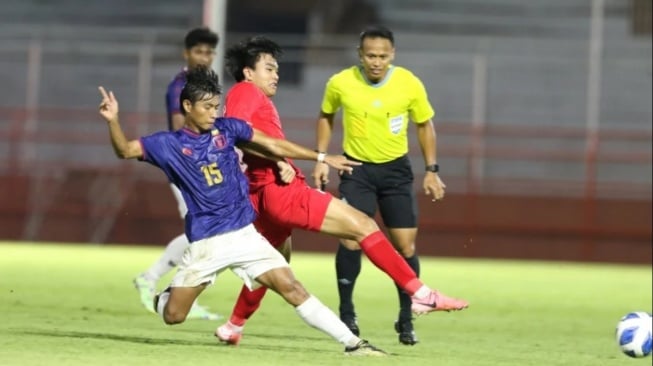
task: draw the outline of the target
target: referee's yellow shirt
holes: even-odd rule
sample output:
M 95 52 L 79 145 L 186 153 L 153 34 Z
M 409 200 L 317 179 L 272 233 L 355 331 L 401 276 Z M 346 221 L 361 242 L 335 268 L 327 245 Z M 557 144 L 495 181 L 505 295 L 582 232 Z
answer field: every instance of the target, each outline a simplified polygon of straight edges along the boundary
M 353 66 L 334 75 L 327 82 L 321 107 L 322 113 L 335 114 L 341 106 L 343 110 L 343 149 L 346 154 L 361 161 L 376 163 L 388 162 L 404 155 L 408 152 L 407 128 L 409 120 L 418 123 L 428 122 L 434 115 L 434 111 L 428 100 L 427 94 L 423 84 L 413 73 L 402 67 L 390 66 L 385 78 L 377 84 L 370 83 L 365 76 L 361 66 Z

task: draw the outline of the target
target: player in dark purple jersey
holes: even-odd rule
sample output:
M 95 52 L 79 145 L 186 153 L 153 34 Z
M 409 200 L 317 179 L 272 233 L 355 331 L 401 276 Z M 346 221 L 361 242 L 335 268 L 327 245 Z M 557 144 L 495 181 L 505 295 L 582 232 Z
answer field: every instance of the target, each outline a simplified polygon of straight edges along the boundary
M 184 40 L 184 47 L 183 55 L 186 65 L 173 79 L 168 85 L 166 92 L 166 108 L 168 124 L 168 130 L 175 131 L 183 127 L 184 123 L 184 117 L 182 113 L 179 97 L 186 82 L 186 76 L 188 71 L 198 66 L 210 67 L 215 56 L 215 50 L 219 41 L 219 36 L 208 28 L 203 27 L 196 28 L 187 33 Z
M 255 213 L 248 196 L 248 182 L 240 167 L 235 147 L 237 143 L 252 143 L 276 156 L 321 161 L 337 169 L 351 172 L 356 163 L 341 156 L 318 153 L 285 140 L 275 139 L 253 129 L 244 121 L 231 118 L 217 118 L 221 92 L 216 73 L 206 68 L 199 67 L 189 71 L 180 99 L 185 120 L 183 129 L 173 132 L 160 132 L 134 140 L 127 140 L 120 126 L 118 118 L 118 103 L 112 92 L 107 93 L 101 86 L 102 101 L 99 108 L 101 115 L 108 123 L 111 142 L 117 157 L 124 159 L 138 158 L 160 168 L 181 191 L 188 208 L 186 219 L 186 234 L 191 242 L 169 287 L 155 298 L 153 306 L 168 325 L 183 322 L 195 300 L 207 286 L 213 283 L 217 274 L 229 268 L 251 288 L 263 285 L 280 294 L 306 323 L 326 333 L 344 345 L 346 354 L 380 356 L 386 353 L 354 335 L 338 317 L 315 297 L 308 293 L 294 275 L 285 259 L 253 227 Z

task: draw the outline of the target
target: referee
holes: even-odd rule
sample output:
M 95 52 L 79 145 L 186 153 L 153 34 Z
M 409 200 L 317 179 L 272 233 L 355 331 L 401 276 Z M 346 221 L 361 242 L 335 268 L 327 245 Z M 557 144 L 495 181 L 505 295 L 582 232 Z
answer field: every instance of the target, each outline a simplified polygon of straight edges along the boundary
M 438 175 L 439 168 L 436 157 L 436 135 L 432 121 L 434 111 L 428 100 L 427 93 L 422 82 L 409 70 L 392 64 L 395 54 L 393 33 L 385 27 L 373 26 L 365 29 L 360 35 L 358 50 L 360 65 L 349 67 L 332 76 L 326 84 L 317 125 L 317 151 L 326 153 L 330 142 L 335 114 L 341 107 L 343 111 L 342 121 L 344 138 L 342 144 L 344 153 L 349 159 L 363 162 L 362 166 L 355 168 L 353 174 L 340 175 L 339 192 L 342 200 L 372 217 L 376 214 L 377 205 L 394 246 L 419 277 L 420 267 L 415 245 L 417 230 L 417 205 L 413 184 L 413 175 L 408 155 L 407 129 L 410 120 L 415 124 L 426 170 L 423 183 L 424 190 L 435 201 L 444 198 L 445 185 Z M 336 272 L 340 301 L 339 308 L 341 320 L 356 334 L 360 333 L 352 298 L 355 282 L 361 270 L 361 250 L 355 241 L 342 240 L 336 255 Z M 400 344 L 413 345 L 418 342 L 412 322 L 411 297 L 397 287 L 400 306 L 398 318 L 394 325 Z M 312 174 L 317 187 L 328 183 L 329 166 L 317 163 Z

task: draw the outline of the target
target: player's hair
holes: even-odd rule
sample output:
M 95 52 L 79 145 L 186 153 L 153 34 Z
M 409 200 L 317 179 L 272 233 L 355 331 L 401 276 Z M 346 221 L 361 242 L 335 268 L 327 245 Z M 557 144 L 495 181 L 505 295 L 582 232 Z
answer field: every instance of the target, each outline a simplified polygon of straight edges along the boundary
M 392 31 L 385 27 L 378 25 L 373 26 L 368 26 L 360 33 L 359 38 L 359 47 L 362 47 L 364 40 L 368 38 L 381 38 L 389 40 L 394 47 L 394 36 Z
M 208 28 L 206 27 L 200 27 L 191 30 L 186 35 L 184 40 L 185 48 L 188 50 L 199 44 L 206 44 L 214 48 L 216 47 L 219 41 L 219 36 Z
M 221 95 L 222 90 L 219 84 L 219 77 L 213 70 L 205 66 L 199 66 L 190 70 L 189 70 L 186 76 L 186 83 L 180 94 L 180 105 L 183 105 L 183 100 L 188 100 L 193 104 L 199 101 L 211 98 L 217 95 Z M 185 109 L 181 108 L 182 114 L 185 114 Z
M 254 70 L 256 62 L 260 59 L 262 54 L 269 54 L 276 59 L 279 59 L 283 53 L 282 48 L 275 42 L 263 36 L 254 36 L 238 43 L 228 48 L 225 55 L 226 63 L 226 68 L 233 78 L 238 82 L 245 79 L 243 70 L 246 66 Z

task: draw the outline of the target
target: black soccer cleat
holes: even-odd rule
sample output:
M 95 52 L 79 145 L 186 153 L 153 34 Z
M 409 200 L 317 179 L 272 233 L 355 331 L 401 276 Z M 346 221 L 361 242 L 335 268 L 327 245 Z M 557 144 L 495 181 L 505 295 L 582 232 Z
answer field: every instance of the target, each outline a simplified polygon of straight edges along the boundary
M 153 311 L 156 313 L 158 313 L 157 308 L 158 310 L 158 304 L 160 295 L 158 294 L 156 294 L 153 298 Z
M 413 326 L 412 321 L 408 320 L 409 321 L 396 321 L 394 324 L 395 331 L 398 333 L 398 338 L 399 342 L 405 345 L 414 345 L 419 342 L 416 336 Z

